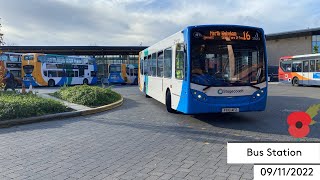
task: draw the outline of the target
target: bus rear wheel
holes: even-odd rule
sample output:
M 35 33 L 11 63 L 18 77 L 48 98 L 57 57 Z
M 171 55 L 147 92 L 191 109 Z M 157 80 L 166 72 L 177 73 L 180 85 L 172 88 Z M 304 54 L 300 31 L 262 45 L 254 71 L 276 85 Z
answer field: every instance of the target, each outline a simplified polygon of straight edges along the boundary
M 83 80 L 83 85 L 88 85 L 88 80 L 86 79 Z
M 292 81 L 292 85 L 295 86 L 299 86 L 299 80 L 296 76 Z
M 167 91 L 166 96 L 166 108 L 169 113 L 175 113 L 175 111 L 176 110 L 172 109 L 171 104 L 172 106 L 171 99 L 171 95 L 170 91 Z
M 48 81 L 48 86 L 50 87 L 54 87 L 55 85 L 55 81 L 51 79 Z

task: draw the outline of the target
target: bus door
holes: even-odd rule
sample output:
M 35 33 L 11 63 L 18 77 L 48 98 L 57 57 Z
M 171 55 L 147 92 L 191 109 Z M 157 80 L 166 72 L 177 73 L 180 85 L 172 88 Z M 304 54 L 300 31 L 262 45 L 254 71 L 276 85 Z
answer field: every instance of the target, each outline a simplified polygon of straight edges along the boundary
M 302 80 L 302 84 L 307 85 L 309 85 L 309 77 L 310 79 L 309 74 L 310 74 L 309 71 L 310 67 L 309 69 L 309 60 L 305 60 L 303 61 L 302 76 L 303 76 Z
M 176 109 L 180 100 L 180 96 L 182 92 L 182 86 L 184 78 L 184 70 L 185 64 L 184 66 L 185 60 L 184 48 L 183 44 L 179 44 L 181 43 L 177 44 L 176 45 L 175 50 L 173 54 L 174 60 L 174 78 L 172 89 L 172 97 L 171 95 L 172 101 L 172 108 L 175 109 Z

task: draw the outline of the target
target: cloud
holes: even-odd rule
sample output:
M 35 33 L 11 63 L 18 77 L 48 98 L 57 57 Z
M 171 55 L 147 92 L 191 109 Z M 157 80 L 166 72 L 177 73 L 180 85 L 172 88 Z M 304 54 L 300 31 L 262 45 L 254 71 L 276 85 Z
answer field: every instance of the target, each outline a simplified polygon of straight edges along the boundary
M 2 18 L 3 30 L 7 42 L 22 45 L 87 45 L 91 44 L 104 45 L 138 45 L 142 42 L 145 45 L 150 45 L 180 30 L 189 25 L 204 24 L 238 24 L 256 26 L 264 28 L 267 33 L 271 33 L 316 27 L 320 26 L 320 10 L 318 10 L 320 3 L 312 0 L 296 1 L 282 0 L 284 1 L 272 0 L 267 1 L 247 0 L 239 0 L 235 1 L 229 0 L 224 1 L 210 0 L 201 0 L 197 1 L 191 0 L 99 0 L 92 1 L 82 0 L 9 0 L 0 0 L 0 17 Z

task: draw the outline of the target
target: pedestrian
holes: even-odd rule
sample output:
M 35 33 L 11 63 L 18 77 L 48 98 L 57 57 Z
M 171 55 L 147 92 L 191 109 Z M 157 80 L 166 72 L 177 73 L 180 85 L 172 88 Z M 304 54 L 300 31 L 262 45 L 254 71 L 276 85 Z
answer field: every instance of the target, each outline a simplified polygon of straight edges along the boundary
M 14 84 L 15 79 L 13 74 L 12 73 L 11 74 L 9 70 L 5 69 L 5 76 L 4 78 L 5 82 L 5 86 L 4 91 L 5 91 L 9 88 L 13 90 L 14 92 L 15 90 L 15 82 Z

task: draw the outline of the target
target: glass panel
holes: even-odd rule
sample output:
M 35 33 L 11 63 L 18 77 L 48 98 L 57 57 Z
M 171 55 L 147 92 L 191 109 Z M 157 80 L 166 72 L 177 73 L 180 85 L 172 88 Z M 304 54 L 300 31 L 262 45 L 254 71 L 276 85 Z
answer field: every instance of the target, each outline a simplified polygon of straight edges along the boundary
M 307 61 L 303 61 L 303 72 L 309 72 L 309 60 L 305 60 Z
M 183 48 L 181 44 L 177 44 L 176 51 L 175 68 L 175 75 L 176 79 L 183 79 L 184 77 L 184 53 Z
M 144 75 L 148 75 L 149 70 L 148 67 L 149 69 L 148 65 L 148 61 L 147 57 L 144 57 L 144 61 L 143 59 L 144 64 L 143 62 L 144 70 L 143 68 Z
M 192 63 L 191 76 L 191 82 L 194 83 L 209 86 L 230 86 L 235 85 L 239 86 L 244 85 L 260 83 L 265 81 L 265 69 L 264 52 L 263 47 L 255 44 L 237 43 L 236 42 L 231 45 L 227 44 L 219 44 L 213 43 L 207 44 L 196 44 L 192 45 L 191 54 Z
M 157 66 L 157 76 L 159 77 L 163 77 L 163 60 L 164 56 L 163 51 L 159 52 L 158 51 Z
M 320 72 L 320 60 L 316 60 L 316 72 Z
M 49 77 L 57 77 L 57 71 L 48 71 Z
M 302 62 L 293 62 L 292 67 L 292 72 L 301 72 L 302 70 Z
M 20 55 L 9 55 L 10 57 L 10 61 L 16 62 L 20 62 L 21 60 Z
M 156 53 L 153 53 L 151 59 L 151 64 L 152 62 L 151 68 L 152 66 L 151 70 L 152 68 L 152 76 L 156 76 L 156 66 L 157 68 L 156 63 Z
M 315 60 L 310 60 L 310 72 L 315 72 Z
M 34 58 L 34 56 L 32 55 L 25 55 L 24 58 L 24 60 L 33 60 Z
M 8 59 L 8 55 L 2 54 L 1 53 L 0 60 L 3 61 L 7 61 Z
M 292 68 L 292 66 L 291 62 L 281 62 L 280 65 L 281 69 L 285 72 L 291 72 Z
M 171 78 L 172 74 L 172 49 L 170 48 L 168 48 L 164 50 L 164 77 L 167 78 Z

